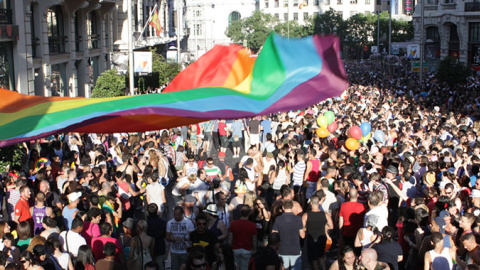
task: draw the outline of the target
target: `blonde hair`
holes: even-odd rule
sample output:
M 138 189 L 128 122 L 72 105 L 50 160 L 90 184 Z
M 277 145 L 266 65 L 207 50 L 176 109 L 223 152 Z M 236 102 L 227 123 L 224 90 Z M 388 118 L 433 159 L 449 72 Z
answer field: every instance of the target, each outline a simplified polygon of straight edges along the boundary
M 244 198 L 244 204 L 247 205 L 251 208 L 253 208 L 254 204 L 254 202 L 257 197 L 255 193 L 256 192 L 251 191 L 247 191 Z
M 29 244 L 27 249 L 26 250 L 33 253 L 33 248 L 37 245 L 44 245 L 46 243 L 46 239 L 44 237 L 37 235 L 32 238 Z

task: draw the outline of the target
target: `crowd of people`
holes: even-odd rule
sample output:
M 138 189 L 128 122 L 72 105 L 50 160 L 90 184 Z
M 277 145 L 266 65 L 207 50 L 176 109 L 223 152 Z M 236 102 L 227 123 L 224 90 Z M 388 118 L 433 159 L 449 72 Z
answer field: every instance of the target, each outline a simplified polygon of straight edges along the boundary
M 345 94 L 301 110 L 236 120 L 214 120 L 171 129 L 140 133 L 94 134 L 61 134 L 23 144 L 24 156 L 21 163 L 2 173 L 2 203 L 3 219 L 0 224 L 0 268 L 11 269 L 240 269 L 369 269 L 435 269 L 479 269 L 480 261 L 480 158 L 479 77 L 473 75 L 465 85 L 449 86 L 431 75 L 420 84 L 414 73 L 389 74 L 375 62 L 346 62 L 350 85 Z M 347 144 L 352 128 L 368 122 L 372 133 L 364 137 L 355 149 Z M 327 112 L 334 113 L 335 127 L 326 135 L 319 135 L 317 119 Z M 379 130 L 385 138 L 370 136 Z

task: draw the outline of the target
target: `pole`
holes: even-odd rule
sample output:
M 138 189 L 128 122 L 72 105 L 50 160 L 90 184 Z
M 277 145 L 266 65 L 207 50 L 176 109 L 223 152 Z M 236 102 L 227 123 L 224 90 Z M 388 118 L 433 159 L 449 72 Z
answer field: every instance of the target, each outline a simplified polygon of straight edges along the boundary
M 128 48 L 129 68 L 129 85 L 130 95 L 133 96 L 134 94 L 134 75 L 133 48 L 133 44 L 132 13 L 133 15 L 132 8 L 132 0 L 128 0 L 128 11 L 127 9 L 128 14 L 127 18 L 128 22 Z
M 177 63 L 179 64 L 181 63 L 180 56 L 181 58 L 180 47 L 180 42 L 181 24 L 181 20 L 180 16 L 181 12 L 181 8 L 180 6 L 181 0 L 177 0 L 178 5 L 177 5 L 176 9 L 177 7 Z
M 290 8 L 290 4 L 289 2 L 291 1 L 287 0 L 287 38 L 289 41 L 289 22 Z
M 423 67 L 424 41 L 424 0 L 421 0 L 421 10 L 420 35 L 420 55 L 419 53 L 420 59 L 420 70 L 419 74 L 420 82 L 421 89 L 423 90 Z
M 194 10 L 194 15 L 193 13 L 194 21 L 193 31 L 195 35 L 195 60 L 199 59 L 198 58 L 198 33 L 196 28 L 197 26 L 197 19 L 196 10 Z
M 153 12 L 156 10 L 157 6 L 157 2 L 154 7 L 150 12 L 148 19 L 143 28 L 137 40 L 138 41 L 139 41 L 145 30 L 147 26 L 151 19 Z
M 389 35 L 388 46 L 389 46 L 388 50 L 388 54 L 391 55 L 391 41 L 392 25 L 392 9 L 393 9 L 392 7 L 389 13 Z M 391 0 L 391 5 L 393 5 L 394 0 Z
M 380 54 L 380 45 L 379 47 L 380 41 L 379 42 L 380 36 L 380 11 L 378 11 L 377 14 L 377 49 Z

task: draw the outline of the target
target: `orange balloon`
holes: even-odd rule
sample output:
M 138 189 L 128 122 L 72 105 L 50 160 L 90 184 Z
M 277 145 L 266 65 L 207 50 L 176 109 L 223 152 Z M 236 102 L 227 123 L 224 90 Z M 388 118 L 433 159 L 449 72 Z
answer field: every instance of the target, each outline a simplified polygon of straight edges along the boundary
M 360 144 L 357 139 L 352 138 L 348 138 L 345 144 L 345 145 L 347 149 L 353 151 L 358 149 L 360 145 Z
M 330 132 L 326 129 L 328 128 L 322 127 L 318 128 L 317 127 L 316 132 L 317 136 L 321 138 L 325 138 L 329 136 L 330 134 Z

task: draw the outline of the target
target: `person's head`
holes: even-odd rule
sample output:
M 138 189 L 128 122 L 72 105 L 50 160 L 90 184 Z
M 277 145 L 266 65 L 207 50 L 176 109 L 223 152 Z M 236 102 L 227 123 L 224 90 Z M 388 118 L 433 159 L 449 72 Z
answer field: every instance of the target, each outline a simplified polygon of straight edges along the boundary
M 370 193 L 367 199 L 368 201 L 369 206 L 374 207 L 378 206 L 383 200 L 383 193 L 379 192 L 381 193 L 375 192 L 371 192 L 373 193 Z
M 474 224 L 476 220 L 476 216 L 471 213 L 466 213 L 460 218 L 460 222 L 459 224 L 462 229 L 467 230 L 471 230 L 472 225 Z
M 110 236 L 110 235 L 112 231 L 112 227 L 110 223 L 106 222 L 102 223 L 101 223 L 99 227 L 100 227 L 100 232 L 102 236 Z
M 182 220 L 183 220 L 183 216 L 184 212 L 183 208 L 180 206 L 175 206 L 173 214 L 175 220 L 178 222 Z
M 18 238 L 20 240 L 26 240 L 32 237 L 32 231 L 29 222 L 25 221 L 23 221 L 19 223 L 17 228 Z
M 2 239 L 4 234 L 6 233 L 10 233 L 10 227 L 7 222 L 3 221 L 0 221 L 0 239 Z
M 52 229 L 57 227 L 57 221 L 54 219 L 48 216 L 45 216 L 42 220 L 42 224 L 45 229 Z
M 268 245 L 275 250 L 277 250 L 280 244 L 281 239 L 280 238 L 280 234 L 277 232 L 273 232 L 268 235 Z
M 247 205 L 243 205 L 240 209 L 240 214 L 242 218 L 248 218 L 250 214 L 251 210 L 249 206 Z
M 115 244 L 111 242 L 108 242 L 104 245 L 103 250 L 103 251 L 106 257 L 114 257 L 116 253 L 116 246 Z
M 51 249 L 52 247 L 52 251 L 61 251 L 62 249 L 62 245 L 59 239 L 60 238 L 54 237 L 50 237 L 47 241 L 47 247 L 48 245 Z
M 39 189 L 39 190 L 45 194 L 49 191 L 49 182 L 47 180 L 43 180 L 40 182 Z
M 345 265 L 352 266 L 354 265 L 356 260 L 356 256 L 353 249 L 349 246 L 344 246 L 344 247 L 341 253 L 341 257 L 340 259 L 342 260 L 341 263 Z M 340 263 L 340 261 L 338 262 Z
M 34 257 L 40 262 L 44 262 L 46 258 L 46 248 L 44 244 L 39 244 L 35 246 L 34 245 L 33 251 Z
M 137 223 L 137 232 L 138 234 L 145 233 L 147 232 L 148 228 L 148 226 L 147 221 L 143 220 L 139 220 Z
M 11 248 L 13 246 L 14 236 L 10 233 L 5 233 L 3 236 L 3 243 L 6 248 Z
M 94 256 L 91 247 L 88 245 L 83 245 L 79 247 L 78 252 L 77 258 L 76 265 L 78 264 L 82 265 L 89 264 L 93 265 L 94 263 Z
M 146 263 L 144 269 L 145 270 L 159 270 L 160 268 L 158 264 L 154 261 L 149 261 L 151 262 Z
M 147 209 L 148 215 L 153 217 L 158 215 L 158 207 L 156 203 L 150 203 L 147 207 Z
M 207 269 L 207 264 L 205 254 L 201 252 L 192 252 L 191 255 L 190 253 L 186 262 L 186 269 L 189 270 L 203 270 Z
M 217 206 L 224 207 L 226 204 L 227 198 L 225 194 L 221 191 L 215 194 L 215 198 L 217 203 Z
M 31 195 L 31 191 L 29 186 L 25 185 L 19 188 L 21 189 L 19 190 L 21 197 L 25 200 L 26 200 L 30 199 Z
M 44 237 L 38 235 L 36 236 L 35 236 L 31 239 L 29 244 L 26 250 L 32 252 L 33 252 L 33 248 L 37 245 L 42 244 L 40 245 L 44 245 L 47 241 Z M 56 235 L 57 234 L 52 234 L 52 237 Z
M 362 265 L 366 267 L 367 266 L 375 266 L 377 263 L 377 257 L 378 259 L 377 253 L 374 249 L 370 248 L 367 248 L 362 251 L 360 259 Z
M 36 265 L 35 260 L 33 253 L 28 251 L 23 251 L 20 257 L 20 263 L 21 269 L 27 269 L 34 265 Z
M 82 232 L 83 228 L 83 224 L 84 224 L 83 220 L 80 218 L 76 217 L 72 222 L 71 230 L 76 232 L 78 233 Z
M 382 241 L 391 242 L 393 241 L 394 233 L 393 229 L 391 227 L 387 226 L 385 226 L 382 230 Z
M 199 233 L 203 233 L 206 232 L 207 228 L 207 222 L 208 220 L 205 214 L 202 213 L 198 215 L 196 219 L 197 230 Z
M 461 237 L 461 241 L 467 251 L 471 251 L 477 247 L 478 245 L 476 242 L 475 237 L 473 233 L 467 233 Z
M 443 247 L 443 235 L 439 232 L 432 232 L 431 235 L 431 240 L 434 247 L 437 247 L 437 244 L 439 247 Z
M 282 186 L 280 191 L 281 193 L 282 198 L 285 200 L 291 200 L 292 198 L 292 189 L 289 187 L 285 185 L 283 186 Z
M 319 207 L 320 199 L 317 195 L 314 195 L 310 197 L 310 204 L 312 207 L 312 209 L 317 209 Z
M 102 217 L 103 211 L 98 208 L 91 208 L 87 213 L 87 218 L 92 222 L 90 223 L 99 224 Z
M 291 212 L 293 211 L 293 207 L 294 205 L 292 200 L 284 200 L 283 203 L 283 208 L 284 212 Z
M 232 247 L 231 245 L 227 243 L 223 243 L 218 250 L 218 259 L 219 261 L 224 263 L 225 267 L 225 269 L 235 269 L 235 259 Z

